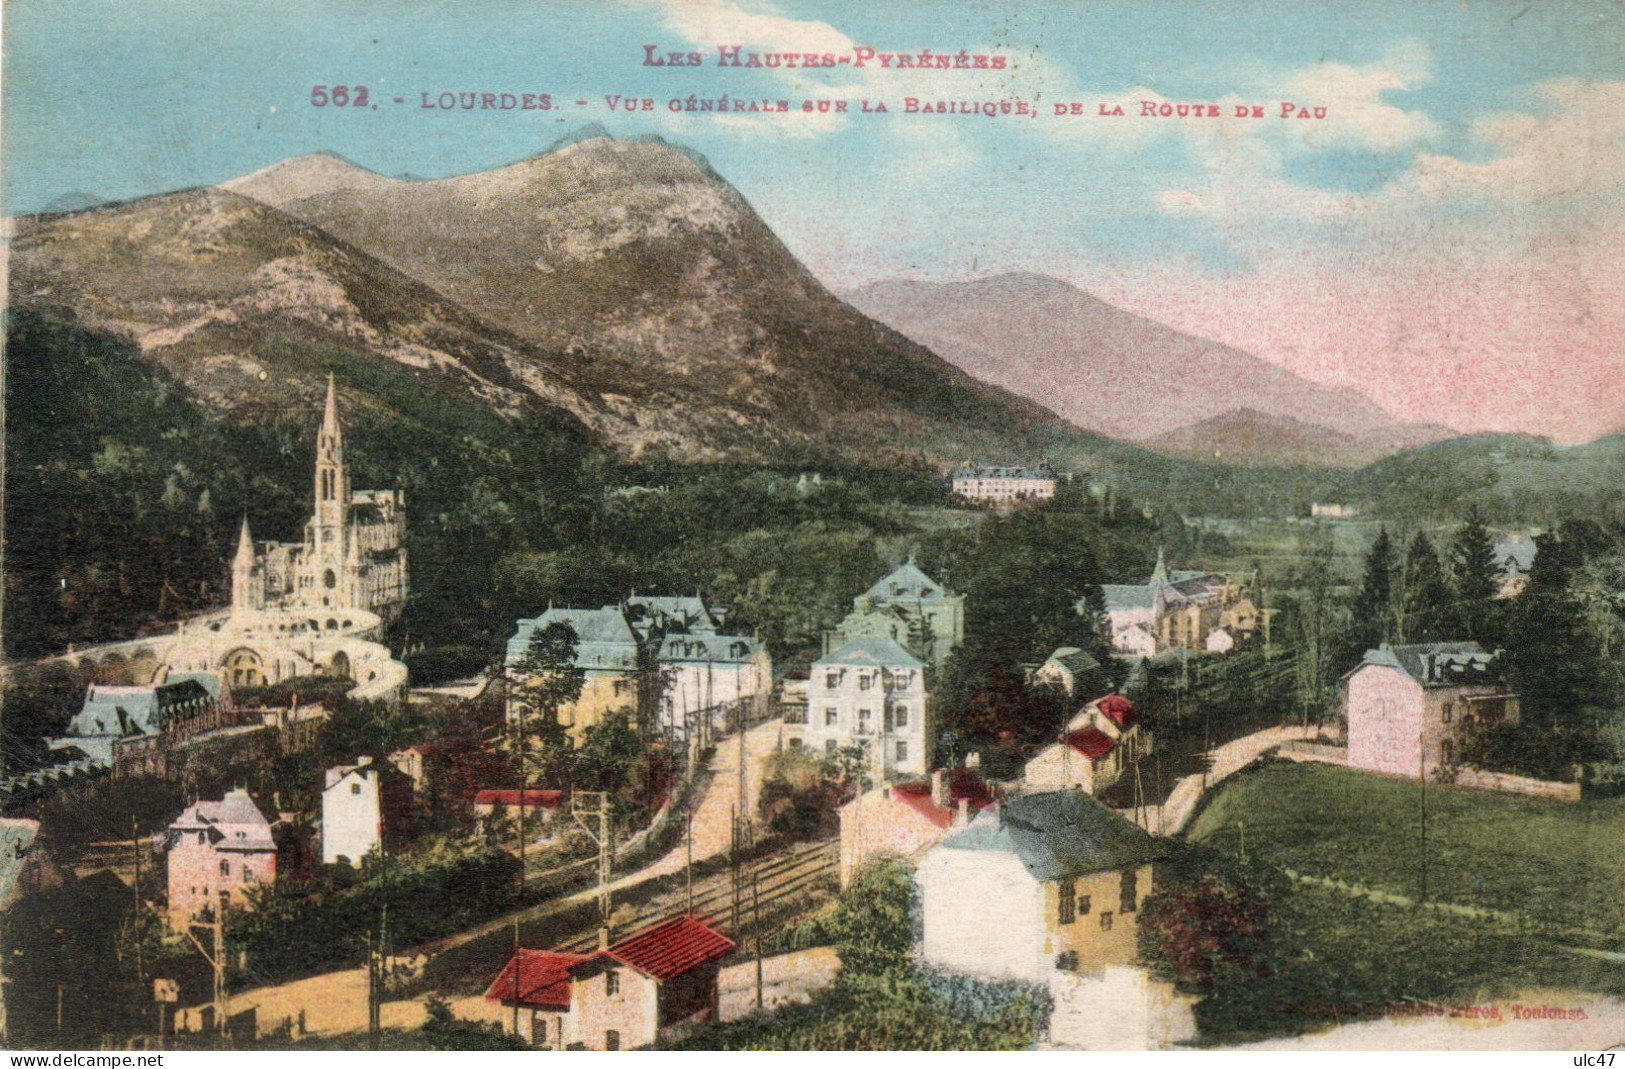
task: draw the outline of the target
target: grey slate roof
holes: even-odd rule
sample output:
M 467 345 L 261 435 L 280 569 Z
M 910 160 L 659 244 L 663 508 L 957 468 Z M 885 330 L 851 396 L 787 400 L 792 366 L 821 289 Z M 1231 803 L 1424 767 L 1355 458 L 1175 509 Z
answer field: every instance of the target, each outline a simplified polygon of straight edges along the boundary
M 1078 648 L 1074 647 L 1062 647 L 1057 649 L 1049 656 L 1048 661 L 1059 663 L 1076 674 L 1082 674 L 1099 668 L 1100 664 L 1094 657 Z
M 1145 831 L 1127 821 L 1085 792 L 1073 790 L 1018 796 L 981 812 L 966 829 L 942 841 L 942 848 L 1014 853 L 1034 880 L 1046 881 L 1138 866 L 1155 860 L 1162 855 L 1162 845 Z
M 1151 609 L 1155 603 L 1156 589 L 1148 585 L 1135 585 L 1103 584 L 1102 588 L 1106 610 L 1143 609 Z
M 899 598 L 920 599 L 941 598 L 949 593 L 944 587 L 923 573 L 911 560 L 900 565 L 873 585 L 868 592 L 870 596 L 882 601 Z
M 921 669 L 925 664 L 888 636 L 867 636 L 848 643 L 814 662 L 814 667 L 828 665 L 851 665 L 868 667 Z
M 1442 642 L 1382 647 L 1366 651 L 1360 665 L 1349 673 L 1373 665 L 1396 668 L 1424 687 L 1456 686 L 1475 683 L 1499 683 L 1502 678 L 1502 665 L 1495 655 L 1486 651 L 1476 642 Z
M 207 831 L 218 850 L 261 851 L 275 849 L 268 822 L 246 791 L 239 788 L 228 792 L 220 801 L 197 801 L 169 826 L 171 831 Z
M 554 623 L 568 624 L 576 635 L 578 649 L 588 645 L 624 645 L 635 649 L 638 640 L 624 614 L 617 607 L 608 606 L 598 609 L 551 608 L 536 618 L 518 620 L 515 634 L 508 640 L 507 661 L 511 664 L 523 659 L 528 653 L 531 640 L 536 633 Z

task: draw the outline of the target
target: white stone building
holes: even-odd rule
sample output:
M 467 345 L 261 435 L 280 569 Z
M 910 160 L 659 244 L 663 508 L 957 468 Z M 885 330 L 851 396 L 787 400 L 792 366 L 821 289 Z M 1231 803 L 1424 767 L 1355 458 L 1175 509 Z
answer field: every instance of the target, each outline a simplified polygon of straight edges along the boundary
M 1006 506 L 1049 500 L 1054 497 L 1058 476 L 1048 465 L 1041 464 L 1034 467 L 1004 466 L 989 467 L 968 465 L 955 471 L 951 481 L 953 495 L 972 503 Z
M 888 637 L 870 637 L 853 641 L 814 662 L 809 675 L 806 745 L 817 753 L 832 753 L 847 746 L 860 746 L 868 751 L 874 773 L 882 777 L 923 775 L 931 766 L 929 719 L 931 715 L 929 666 Z
M 367 855 L 396 846 L 403 838 L 409 823 L 412 793 L 410 777 L 386 763 L 377 763 L 364 755 L 356 764 L 336 766 L 326 770 L 322 802 L 321 846 L 323 864 L 345 864 L 359 868 Z

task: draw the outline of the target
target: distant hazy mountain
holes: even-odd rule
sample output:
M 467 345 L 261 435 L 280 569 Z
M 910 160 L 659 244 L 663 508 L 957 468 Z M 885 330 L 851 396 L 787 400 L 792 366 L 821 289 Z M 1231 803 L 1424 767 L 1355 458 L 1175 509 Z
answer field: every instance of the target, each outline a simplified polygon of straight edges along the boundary
M 902 332 L 977 377 L 1039 401 L 1077 425 L 1115 437 L 1135 440 L 1155 437 L 1242 408 L 1356 437 L 1402 434 L 1403 425 L 1358 391 L 1321 386 L 1250 354 L 1188 334 L 1106 304 L 1064 282 L 1036 274 L 1017 273 L 964 282 L 886 281 L 844 295 L 854 307 Z M 1208 446 L 1191 438 L 1191 448 L 1200 452 Z
M 1217 463 L 1251 466 L 1358 467 L 1398 452 L 1454 436 L 1450 429 L 1431 425 L 1396 425 L 1356 436 L 1287 417 L 1271 415 L 1244 407 L 1141 441 L 1143 445 L 1168 455 Z

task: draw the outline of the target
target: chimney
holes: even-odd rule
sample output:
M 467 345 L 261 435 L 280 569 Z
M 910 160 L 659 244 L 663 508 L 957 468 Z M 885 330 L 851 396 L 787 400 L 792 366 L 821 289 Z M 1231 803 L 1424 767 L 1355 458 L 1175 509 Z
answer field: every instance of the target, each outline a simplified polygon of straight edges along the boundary
M 607 950 L 610 945 L 610 929 L 606 926 L 601 926 L 598 930 L 598 948 L 600 951 Z
M 975 770 L 979 769 L 980 763 L 980 752 L 971 752 L 965 758 L 964 763 L 964 767 L 969 770 Z
M 939 769 L 931 773 L 931 795 L 933 802 L 939 806 L 947 807 L 950 803 L 947 774 L 945 770 Z
M 969 823 L 969 800 L 962 798 L 958 800 L 957 809 L 954 816 L 953 825 L 956 828 L 963 828 Z

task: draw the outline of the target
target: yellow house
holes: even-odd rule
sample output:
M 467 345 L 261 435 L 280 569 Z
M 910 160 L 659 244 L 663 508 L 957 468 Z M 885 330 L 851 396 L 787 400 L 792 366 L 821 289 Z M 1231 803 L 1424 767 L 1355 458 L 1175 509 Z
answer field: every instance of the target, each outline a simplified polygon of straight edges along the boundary
M 931 965 L 980 977 L 1044 983 L 1055 970 L 1090 975 L 1133 962 L 1137 954 L 1136 921 L 1155 884 L 1153 863 L 1161 852 L 1158 841 L 1082 791 L 1061 791 L 1015 797 L 985 810 L 962 831 L 948 837 L 928 852 L 915 873 L 922 900 L 924 959 Z

